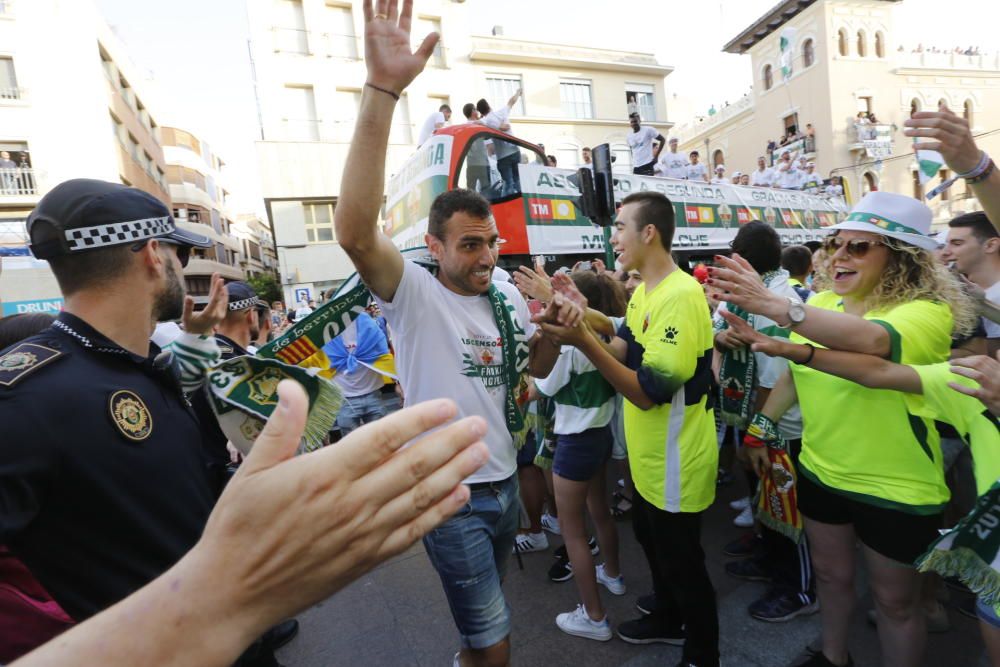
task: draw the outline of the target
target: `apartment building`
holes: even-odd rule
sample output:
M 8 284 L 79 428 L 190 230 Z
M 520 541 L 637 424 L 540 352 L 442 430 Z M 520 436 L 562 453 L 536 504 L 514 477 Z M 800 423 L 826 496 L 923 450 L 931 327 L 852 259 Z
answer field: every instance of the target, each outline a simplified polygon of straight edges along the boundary
M 269 225 L 254 214 L 242 214 L 237 216 L 230 229 L 240 244 L 240 266 L 248 278 L 263 275 L 271 275 L 277 277 L 278 273 L 277 255 L 275 250 L 273 237 Z
M 362 2 L 355 0 L 248 0 L 251 47 L 262 126 L 257 151 L 264 201 L 274 233 L 286 301 L 293 304 L 306 294 L 313 299 L 335 287 L 353 271 L 349 260 L 337 244 L 332 222 L 344 168 L 366 168 L 345 162 L 364 82 Z M 397 103 L 389 142 L 387 175 L 391 174 L 415 151 L 418 134 L 426 118 L 445 103 L 453 109 L 451 124 L 464 122 L 462 105 L 483 98 L 500 107 L 520 88 L 525 94 L 512 111 L 512 134 L 545 146 L 546 152 L 556 156 L 560 166 L 573 167 L 581 162 L 581 147 L 611 143 L 620 169 L 629 169 L 631 156 L 626 143 L 628 102 L 631 98 L 647 123 L 665 132 L 669 128 L 664 83 L 672 68 L 659 64 L 652 54 L 506 38 L 503 25 L 493 28 L 491 35 L 475 35 L 471 29 L 474 5 L 457 0 L 426 0 L 416 3 L 412 34 L 416 45 L 428 32 L 437 31 L 442 38 L 427 67 Z
M 166 164 L 155 117 L 145 103 L 152 96 L 150 83 L 133 63 L 89 0 L 4 0 L 0 2 L 0 299 L 3 303 L 2 315 L 35 311 L 58 311 L 62 304 L 57 284 L 46 262 L 33 259 L 28 251 L 24 222 L 40 197 L 63 180 L 84 177 L 120 182 L 143 189 L 169 204 Z
M 920 199 L 941 181 L 952 176 L 945 168 L 926 186 L 920 184 L 911 140 L 903 135 L 903 122 L 915 111 L 937 108 L 940 100 L 969 120 L 975 135 L 1000 127 L 1000 57 L 992 44 L 990 53 L 971 55 L 930 51 L 895 29 L 894 14 L 901 0 L 784 0 L 724 46 L 726 52 L 745 55 L 754 75 L 753 92 L 710 116 L 697 117 L 675 128 L 684 150 L 700 150 L 710 164 L 725 164 L 729 172 L 755 170 L 758 156 L 773 161 L 785 150 L 809 158 L 822 176 L 841 175 L 854 202 L 864 193 L 877 189 L 912 195 Z M 939 224 L 978 205 L 962 182 L 929 203 Z M 783 77 L 779 44 L 783 31 L 794 29 L 791 44 L 791 75 Z M 815 137 L 803 137 L 768 153 L 767 144 L 790 132 L 801 135 L 811 124 Z M 993 134 L 978 139 L 982 148 L 994 154 L 1000 151 L 1000 136 Z M 857 125 L 858 113 L 876 116 L 874 125 Z
M 167 167 L 166 175 L 169 185 L 174 219 L 179 226 L 209 237 L 214 245 L 206 249 L 194 248 L 189 264 L 184 271 L 187 292 L 197 299 L 208 296 L 211 274 L 218 273 L 227 280 L 241 280 L 245 277 L 240 263 L 241 243 L 231 230 L 235 218 L 228 207 L 229 193 L 226 183 L 225 163 L 212 149 L 209 143 L 192 132 L 178 127 L 164 126 L 159 130 Z

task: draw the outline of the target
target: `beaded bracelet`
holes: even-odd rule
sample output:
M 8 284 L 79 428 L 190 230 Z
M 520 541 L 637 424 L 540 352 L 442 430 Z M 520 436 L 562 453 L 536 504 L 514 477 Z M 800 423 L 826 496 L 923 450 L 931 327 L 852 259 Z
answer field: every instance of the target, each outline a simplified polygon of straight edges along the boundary
M 985 169 L 979 174 L 973 177 L 966 177 L 967 184 L 972 185 L 985 181 L 991 176 L 996 166 L 993 160 L 990 159 Z

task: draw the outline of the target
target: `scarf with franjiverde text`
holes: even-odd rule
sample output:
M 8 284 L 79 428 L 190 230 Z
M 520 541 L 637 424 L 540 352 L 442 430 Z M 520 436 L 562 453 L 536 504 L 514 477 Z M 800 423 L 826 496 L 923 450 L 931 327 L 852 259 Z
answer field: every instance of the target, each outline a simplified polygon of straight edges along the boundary
M 944 577 L 957 577 L 983 602 L 996 610 L 1000 608 L 1000 537 L 1000 480 L 978 499 L 975 508 L 953 528 L 935 541 L 926 553 L 915 562 L 920 572 L 933 571 Z

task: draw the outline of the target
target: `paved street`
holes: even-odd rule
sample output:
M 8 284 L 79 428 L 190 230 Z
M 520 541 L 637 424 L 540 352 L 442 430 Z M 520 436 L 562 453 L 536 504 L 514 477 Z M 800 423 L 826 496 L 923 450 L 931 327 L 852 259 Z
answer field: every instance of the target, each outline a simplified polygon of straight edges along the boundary
M 346 665 L 450 667 L 457 644 L 456 633 L 436 574 L 419 544 L 371 573 L 345 590 L 301 616 L 302 632 L 278 657 L 287 667 L 321 667 Z M 680 649 L 666 646 L 633 646 L 616 639 L 603 643 L 567 636 L 554 626 L 555 615 L 572 609 L 579 600 L 573 582 L 551 583 L 545 575 L 553 559 L 548 552 L 524 556 L 525 569 L 519 572 L 514 561 L 504 589 L 513 609 L 513 664 L 530 666 L 617 667 L 673 666 L 680 660 Z M 708 513 L 704 540 L 711 574 L 719 596 L 723 666 L 728 667 L 782 667 L 795 664 L 805 647 L 819 638 L 819 615 L 798 619 L 786 624 L 767 624 L 752 620 L 744 610 L 764 589 L 764 585 L 736 580 L 725 574 L 722 546 L 740 533 L 730 522 L 734 515 L 725 504 L 741 493 L 737 482 L 721 490 L 717 502 Z M 986 667 L 976 622 L 950 609 L 952 632 L 930 636 L 926 667 Z M 624 571 L 629 591 L 624 597 L 614 597 L 601 589 L 613 625 L 633 617 L 635 597 L 651 590 L 650 579 L 629 522 L 622 522 L 621 529 Z M 852 633 L 851 652 L 858 667 L 878 665 L 877 634 L 858 612 Z M 869 609 L 871 599 L 865 594 L 859 609 Z

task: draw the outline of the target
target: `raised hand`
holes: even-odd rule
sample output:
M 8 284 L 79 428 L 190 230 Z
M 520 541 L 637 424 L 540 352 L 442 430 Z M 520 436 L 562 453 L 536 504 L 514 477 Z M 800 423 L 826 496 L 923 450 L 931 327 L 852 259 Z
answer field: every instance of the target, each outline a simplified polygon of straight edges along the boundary
M 547 304 L 552 300 L 553 289 L 549 277 L 545 274 L 544 269 L 535 270 L 521 265 L 513 275 L 514 282 L 518 289 L 531 298 Z
M 589 305 L 587 299 L 579 290 L 571 278 L 566 273 L 559 273 L 552 277 L 552 286 L 554 290 L 571 302 L 577 305 L 581 310 L 585 312 Z
M 718 264 L 707 269 L 710 277 L 707 282 L 716 299 L 739 306 L 748 312 L 768 316 L 777 320 L 787 309 L 787 300 L 768 290 L 760 276 L 745 259 L 734 253 L 732 257 L 718 255 L 714 258 Z
M 959 358 L 951 361 L 951 372 L 969 378 L 979 383 L 980 387 L 976 389 L 956 382 L 949 382 L 949 387 L 956 391 L 979 399 L 994 416 L 1000 416 L 1000 362 L 992 357 L 981 355 Z
M 411 51 L 410 36 L 412 13 L 412 0 L 403 0 L 402 12 L 398 12 L 398 0 L 377 0 L 374 11 L 371 0 L 365 0 L 363 6 L 365 25 L 365 58 L 368 74 L 367 83 L 399 95 L 424 68 L 440 37 L 436 32 L 428 34 L 415 52 Z
M 208 301 L 204 309 L 195 314 L 194 309 L 194 299 L 190 296 L 185 297 L 182 319 L 182 325 L 185 332 L 200 335 L 208 335 L 213 333 L 214 329 L 225 317 L 228 311 L 228 296 L 224 282 L 219 273 L 214 273 L 210 279 L 211 286 Z
M 917 112 L 904 122 L 904 135 L 911 137 L 928 139 L 913 146 L 917 150 L 931 150 L 940 152 L 948 166 L 956 173 L 965 173 L 975 169 L 980 159 L 980 151 L 976 145 L 967 120 L 955 114 L 942 104 L 936 112 L 926 111 Z

